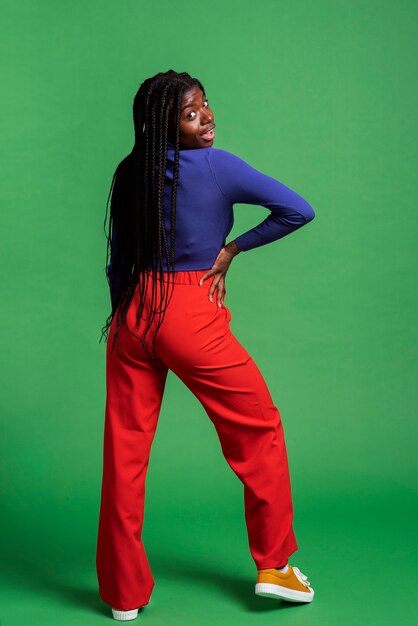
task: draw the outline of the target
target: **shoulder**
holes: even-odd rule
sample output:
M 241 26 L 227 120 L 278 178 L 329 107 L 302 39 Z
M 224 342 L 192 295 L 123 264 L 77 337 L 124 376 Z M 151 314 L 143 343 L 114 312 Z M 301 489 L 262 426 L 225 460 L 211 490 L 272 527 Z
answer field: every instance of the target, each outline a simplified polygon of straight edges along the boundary
M 225 159 L 232 159 L 239 158 L 236 154 L 224 149 L 213 147 L 212 147 L 208 149 L 209 155 L 214 158 Z
M 208 149 L 208 155 L 210 162 L 221 167 L 238 167 L 247 165 L 247 163 L 240 157 L 236 154 L 224 149 L 216 148 L 212 147 Z

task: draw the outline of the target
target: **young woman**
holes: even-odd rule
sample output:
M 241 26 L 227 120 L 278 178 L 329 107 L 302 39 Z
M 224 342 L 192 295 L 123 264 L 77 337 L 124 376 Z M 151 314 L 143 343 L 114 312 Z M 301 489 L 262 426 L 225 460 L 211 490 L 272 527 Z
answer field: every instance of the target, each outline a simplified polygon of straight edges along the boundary
M 101 332 L 107 338 L 106 359 L 106 401 L 101 498 L 96 560 L 100 597 L 111 606 L 114 619 L 131 620 L 150 600 L 154 582 L 142 539 L 146 474 L 152 442 L 155 434 L 168 370 L 172 370 L 200 401 L 214 425 L 227 462 L 243 484 L 246 524 L 250 551 L 257 569 L 255 594 L 297 602 L 310 602 L 315 594 L 304 574 L 288 563 L 288 557 L 298 549 L 292 525 L 293 513 L 287 455 L 280 413 L 254 360 L 230 330 L 231 313 L 225 302 L 227 270 L 236 255 L 274 241 L 302 227 L 314 218 L 314 210 L 303 198 L 277 180 L 258 171 L 230 152 L 213 147 L 215 122 L 203 84 L 188 74 L 171 70 L 146 79 L 135 96 L 133 108 L 135 143 L 131 152 L 116 168 L 109 195 L 111 199 L 106 266 L 113 310 Z M 226 244 L 227 237 L 233 226 L 233 203 L 259 204 L 271 212 L 261 223 Z

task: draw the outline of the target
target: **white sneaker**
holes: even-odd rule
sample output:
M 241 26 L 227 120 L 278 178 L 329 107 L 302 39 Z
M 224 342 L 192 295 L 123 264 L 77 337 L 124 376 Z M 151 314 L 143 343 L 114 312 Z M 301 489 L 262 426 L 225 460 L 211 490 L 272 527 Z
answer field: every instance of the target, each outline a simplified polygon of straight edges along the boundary
M 138 609 L 134 609 L 126 611 L 117 610 L 113 608 L 112 609 L 112 613 L 115 620 L 123 621 L 127 621 L 135 619 L 138 615 Z

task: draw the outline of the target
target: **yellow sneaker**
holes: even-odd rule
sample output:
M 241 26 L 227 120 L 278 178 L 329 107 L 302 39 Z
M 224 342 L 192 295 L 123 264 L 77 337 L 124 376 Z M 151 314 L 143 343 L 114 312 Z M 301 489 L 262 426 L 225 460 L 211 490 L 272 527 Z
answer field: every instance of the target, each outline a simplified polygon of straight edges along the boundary
M 258 572 L 255 587 L 255 594 L 261 596 L 279 599 L 294 602 L 312 602 L 314 595 L 314 590 L 309 586 L 310 584 L 307 578 L 297 567 L 293 567 L 288 564 L 288 570 L 284 573 L 274 568 L 260 569 Z

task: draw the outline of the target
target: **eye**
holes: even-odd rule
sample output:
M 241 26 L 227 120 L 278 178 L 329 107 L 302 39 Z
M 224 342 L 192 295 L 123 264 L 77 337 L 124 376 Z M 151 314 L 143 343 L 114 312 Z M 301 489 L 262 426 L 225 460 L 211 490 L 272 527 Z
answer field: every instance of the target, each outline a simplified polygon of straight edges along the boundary
M 189 116 L 193 115 L 195 115 L 197 114 L 193 111 L 191 111 L 187 116 L 188 118 L 193 119 L 195 118 L 193 116 L 192 118 Z M 206 108 L 207 108 L 208 104 L 208 100 L 206 97 L 204 100 L 204 105 L 206 102 L 206 106 L 203 107 Z

